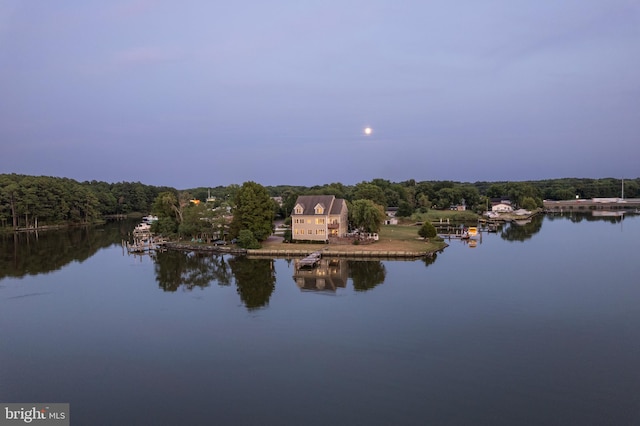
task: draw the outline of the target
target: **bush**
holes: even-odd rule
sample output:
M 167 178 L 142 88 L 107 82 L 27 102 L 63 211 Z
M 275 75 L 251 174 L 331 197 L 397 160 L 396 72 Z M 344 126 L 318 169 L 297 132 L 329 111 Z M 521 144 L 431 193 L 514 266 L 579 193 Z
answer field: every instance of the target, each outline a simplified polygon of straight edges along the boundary
M 437 236 L 437 232 L 435 228 L 430 222 L 426 221 L 425 221 L 418 231 L 419 236 L 420 236 L 426 239 L 427 238 L 433 238 Z
M 258 249 L 262 247 L 251 231 L 246 229 L 239 232 L 238 241 L 238 246 L 245 249 Z
M 291 242 L 292 240 L 292 231 L 290 230 L 285 230 L 283 235 L 284 237 L 284 242 Z

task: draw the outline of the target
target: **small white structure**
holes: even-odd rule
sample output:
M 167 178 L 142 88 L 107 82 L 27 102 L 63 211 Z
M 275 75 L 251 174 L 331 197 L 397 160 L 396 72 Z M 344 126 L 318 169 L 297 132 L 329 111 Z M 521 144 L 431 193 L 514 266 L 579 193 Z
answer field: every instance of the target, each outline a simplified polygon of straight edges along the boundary
M 491 206 L 492 212 L 503 213 L 508 213 L 513 212 L 513 208 L 511 205 L 504 202 L 500 202 Z

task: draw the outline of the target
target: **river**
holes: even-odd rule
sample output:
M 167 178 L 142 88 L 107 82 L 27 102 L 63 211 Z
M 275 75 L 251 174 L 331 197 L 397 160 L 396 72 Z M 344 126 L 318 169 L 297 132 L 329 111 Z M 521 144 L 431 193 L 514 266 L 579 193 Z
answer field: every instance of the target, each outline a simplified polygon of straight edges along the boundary
M 132 223 L 118 222 L 95 228 L 0 236 L 0 402 L 70 402 L 71 425 L 90 425 L 363 424 L 506 425 L 640 425 L 640 258 L 640 216 L 597 218 L 586 216 L 541 216 L 525 226 L 507 226 L 495 233 L 483 233 L 475 245 L 455 239 L 436 259 L 411 261 L 373 260 L 335 260 L 312 272 L 297 272 L 293 261 L 169 252 L 152 257 L 124 254 L 120 243 L 132 228 Z

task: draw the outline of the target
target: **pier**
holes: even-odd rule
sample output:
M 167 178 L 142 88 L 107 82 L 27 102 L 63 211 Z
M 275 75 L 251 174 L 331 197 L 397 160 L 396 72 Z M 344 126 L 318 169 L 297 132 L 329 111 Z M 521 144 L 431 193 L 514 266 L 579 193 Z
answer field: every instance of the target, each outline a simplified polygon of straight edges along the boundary
M 629 199 L 619 198 L 593 198 L 589 199 L 561 200 L 560 201 L 544 200 L 543 203 L 545 211 L 554 213 L 567 212 L 584 212 L 598 210 L 610 211 L 629 210 L 640 209 L 640 198 Z
M 296 262 L 296 269 L 311 268 L 315 268 L 319 263 L 322 257 L 322 252 L 316 251 L 301 259 Z
M 159 237 L 155 237 L 149 232 L 133 231 L 133 242 L 122 240 L 122 246 L 126 249 L 128 253 L 143 253 L 155 251 L 163 249 L 167 243 L 166 239 Z

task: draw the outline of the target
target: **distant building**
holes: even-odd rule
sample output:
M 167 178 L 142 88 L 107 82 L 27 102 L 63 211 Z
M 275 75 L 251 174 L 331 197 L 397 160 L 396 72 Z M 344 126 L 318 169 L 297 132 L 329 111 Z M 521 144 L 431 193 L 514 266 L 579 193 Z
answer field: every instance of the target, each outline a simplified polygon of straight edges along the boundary
M 513 207 L 512 207 L 510 202 L 499 202 L 501 203 L 492 204 L 491 211 L 493 212 L 502 213 L 506 213 L 513 212 Z
M 348 211 L 345 199 L 339 199 L 332 195 L 304 195 L 297 198 L 294 208 L 291 214 L 292 240 L 328 241 L 330 236 L 343 237 L 347 233 L 348 225 Z
M 450 210 L 459 211 L 466 211 L 466 202 L 464 198 L 463 198 L 460 203 L 461 204 L 454 204 L 450 205 Z
M 384 222 L 385 225 L 397 225 L 398 223 L 398 219 L 396 218 L 397 210 L 398 212 L 398 207 L 387 207 L 386 211 L 385 209 L 386 218 Z

